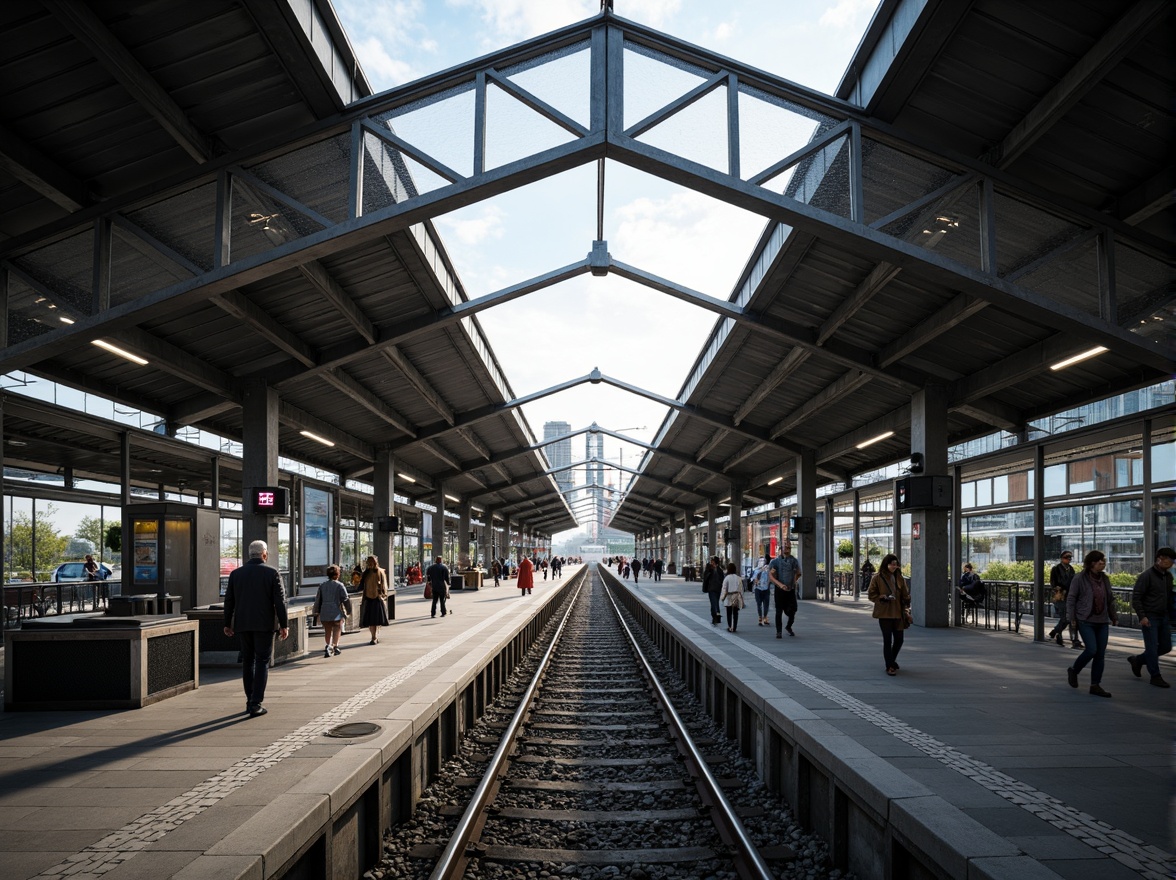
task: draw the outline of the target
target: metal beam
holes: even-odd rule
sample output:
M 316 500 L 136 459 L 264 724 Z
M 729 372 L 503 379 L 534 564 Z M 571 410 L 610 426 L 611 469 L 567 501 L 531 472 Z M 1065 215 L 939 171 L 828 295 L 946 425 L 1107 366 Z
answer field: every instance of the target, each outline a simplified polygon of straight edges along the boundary
M 358 306 L 318 260 L 311 260 L 298 266 L 300 272 L 349 322 L 370 345 L 378 340 L 378 334 L 373 324 L 362 312 Z
M 88 5 L 67 0 L 41 0 L 42 4 L 81 42 L 89 48 L 99 62 L 197 163 L 206 163 L 214 153 L 212 141 L 195 125 L 190 121 L 184 111 L 132 54 L 114 35 Z
M 880 366 L 885 367 L 897 362 L 987 307 L 988 303 L 965 294 L 960 294 L 930 316 L 913 326 L 901 336 L 881 349 L 875 358 Z
M 479 438 L 472 429 L 463 429 L 458 429 L 457 434 L 483 458 L 489 462 L 492 458 L 492 454 L 490 449 Z
M 695 462 L 702 462 L 713 449 L 719 445 L 729 432 L 724 428 L 717 428 L 711 435 L 698 449 L 695 454 Z
M 806 348 L 794 347 L 789 353 L 773 370 L 767 377 L 758 383 L 755 388 L 736 412 L 733 418 L 734 424 L 738 425 L 753 412 L 758 405 L 769 396 L 771 392 L 806 361 L 812 352 Z
M 69 212 L 75 212 L 93 203 L 93 198 L 86 183 L 73 175 L 44 154 L 43 150 L 31 146 L 4 127 L 0 125 L 0 166 L 17 180 Z
M 238 291 L 227 291 L 211 297 L 211 301 L 228 314 L 239 320 L 280 350 L 286 353 L 305 366 L 314 366 L 318 359 L 317 351 L 258 306 L 244 294 Z
M 1087 92 L 1101 81 L 1125 56 L 1171 9 L 1167 0 L 1139 0 L 1108 29 L 1098 41 L 1009 132 L 1002 142 L 985 158 L 998 168 L 1007 168 L 1062 118 Z
M 871 377 L 859 370 L 850 370 L 807 401 L 771 428 L 769 434 L 774 439 L 781 435 L 802 424 L 820 410 L 834 403 L 869 383 Z
M 355 440 L 353 435 L 338 428 L 333 424 L 310 414 L 284 400 L 279 400 L 279 419 L 280 423 L 297 430 L 307 430 L 333 442 L 337 449 L 369 462 L 375 462 L 375 448 Z
M 867 303 L 872 297 L 901 272 L 900 268 L 884 261 L 877 264 L 849 296 L 840 303 L 822 324 L 817 333 L 816 341 L 820 346 L 827 341 Z
M 341 370 L 332 370 L 322 374 L 321 378 L 353 401 L 377 416 L 391 426 L 412 438 L 416 438 L 416 429 L 400 414 L 381 400 L 370 390 Z
M 382 348 L 382 354 L 387 360 L 404 374 L 406 380 L 443 419 L 451 425 L 455 423 L 455 415 L 452 409 L 444 400 L 423 375 L 419 372 L 400 348 L 394 345 Z

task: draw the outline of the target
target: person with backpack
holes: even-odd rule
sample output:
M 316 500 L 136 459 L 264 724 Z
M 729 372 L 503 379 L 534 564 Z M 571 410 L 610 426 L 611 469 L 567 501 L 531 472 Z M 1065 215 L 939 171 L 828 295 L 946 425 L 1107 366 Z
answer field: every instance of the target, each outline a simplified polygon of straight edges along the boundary
M 360 626 L 368 627 L 371 637 L 369 644 L 374 645 L 379 643 L 379 628 L 389 624 L 386 601 L 388 584 L 386 572 L 379 566 L 378 559 L 374 556 L 368 556 L 365 561 L 365 568 L 361 578 L 362 594 L 360 613 Z

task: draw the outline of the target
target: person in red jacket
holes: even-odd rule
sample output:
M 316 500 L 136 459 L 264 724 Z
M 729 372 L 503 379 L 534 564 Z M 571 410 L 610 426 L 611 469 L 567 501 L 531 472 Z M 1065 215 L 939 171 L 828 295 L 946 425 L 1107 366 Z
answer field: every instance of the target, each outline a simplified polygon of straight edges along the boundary
M 529 557 L 524 556 L 518 565 L 517 587 L 521 590 L 520 596 L 531 594 L 534 583 L 534 567 Z

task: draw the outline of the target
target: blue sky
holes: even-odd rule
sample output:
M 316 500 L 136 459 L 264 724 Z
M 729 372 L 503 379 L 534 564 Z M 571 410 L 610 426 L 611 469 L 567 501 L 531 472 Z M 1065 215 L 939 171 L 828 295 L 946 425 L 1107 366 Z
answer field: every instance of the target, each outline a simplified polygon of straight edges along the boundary
M 585 374 L 596 366 L 607 374 L 667 396 L 676 396 L 714 322 L 710 314 L 620 279 L 583 277 L 487 312 L 479 318 L 516 394 L 524 395 Z M 823 92 L 834 90 L 877 5 L 877 0 L 733 0 L 718 4 L 694 0 L 615 0 L 616 14 Z M 365 73 L 377 92 L 408 82 L 596 14 L 600 0 L 333 0 Z M 614 258 L 715 296 L 728 297 L 765 220 L 610 161 L 606 167 L 605 237 Z M 483 294 L 583 259 L 596 235 L 596 163 L 434 219 L 468 294 Z M 615 430 L 645 427 L 628 433 L 649 441 L 664 418 L 665 408 L 603 386 L 582 386 L 525 407 L 524 414 L 538 437 L 546 420 L 563 420 L 580 429 L 593 421 Z M 606 440 L 606 455 L 632 466 L 639 460 L 638 450 Z M 508 151 L 534 135 L 505 128 L 491 147 Z M 706 151 L 705 136 L 689 146 Z M 583 443 L 574 443 L 573 460 L 583 451 Z

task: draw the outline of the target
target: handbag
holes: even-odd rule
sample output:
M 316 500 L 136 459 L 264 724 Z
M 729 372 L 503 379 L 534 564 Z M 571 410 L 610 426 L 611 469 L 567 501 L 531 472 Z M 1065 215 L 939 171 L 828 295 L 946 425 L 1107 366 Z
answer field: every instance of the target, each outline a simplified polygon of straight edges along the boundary
M 1055 587 L 1052 596 L 1052 602 L 1065 602 L 1067 598 L 1066 593 L 1059 587 Z
M 426 583 L 424 587 L 423 594 L 424 599 L 429 600 L 432 598 L 432 588 L 430 583 Z
M 905 630 L 912 625 L 912 616 L 910 608 L 903 608 L 900 620 L 900 628 Z

